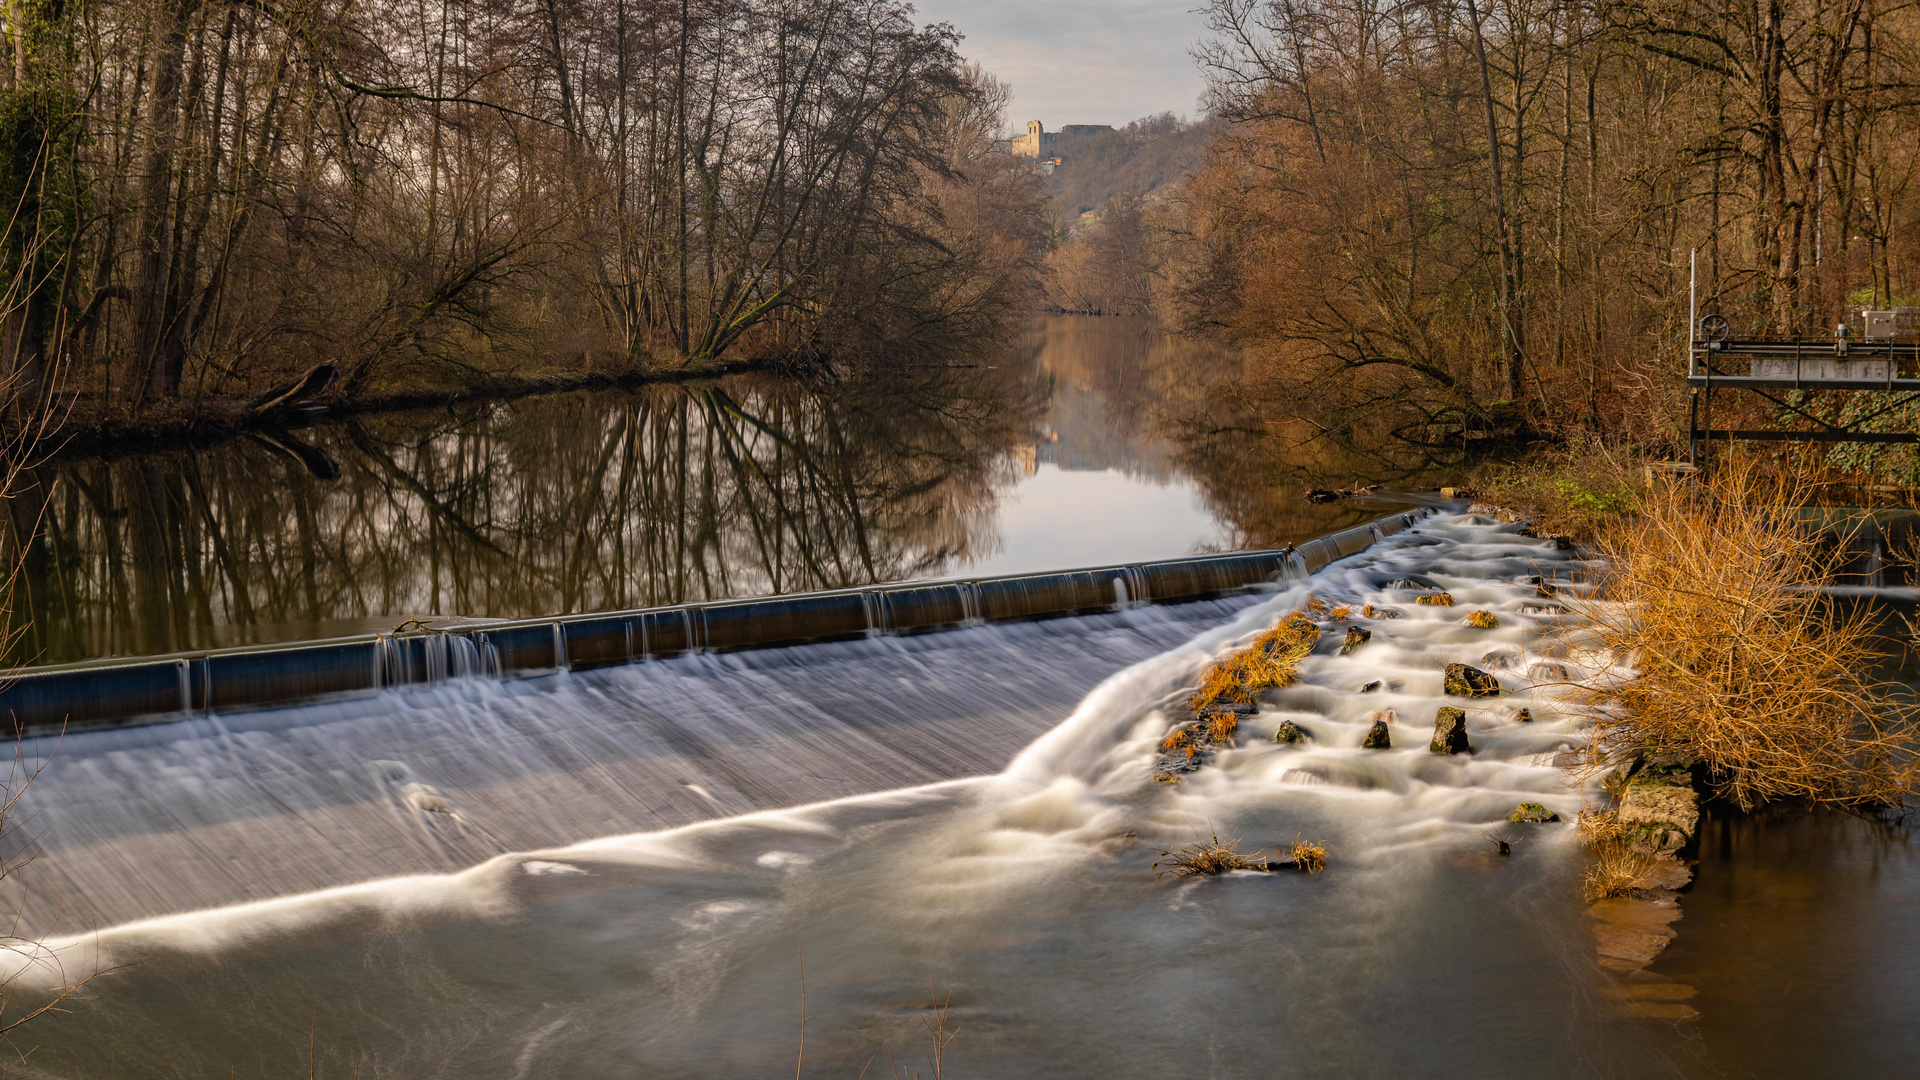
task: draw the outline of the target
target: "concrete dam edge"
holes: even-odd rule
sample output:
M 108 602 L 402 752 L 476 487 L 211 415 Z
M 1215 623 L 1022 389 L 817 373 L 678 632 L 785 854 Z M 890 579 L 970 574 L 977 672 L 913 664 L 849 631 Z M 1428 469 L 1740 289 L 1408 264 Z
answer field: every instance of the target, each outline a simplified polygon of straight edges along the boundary
M 1435 510 L 1418 506 L 1278 550 L 1237 552 L 1035 574 L 899 584 L 491 623 L 482 625 L 22 669 L 0 686 L 0 715 L 9 716 L 20 737 L 178 721 L 209 713 L 249 711 L 373 693 L 465 676 L 521 678 L 615 666 L 693 653 L 772 648 L 884 634 L 919 634 L 995 622 L 1025 621 L 1109 612 L 1135 604 L 1190 602 L 1278 584 L 1292 574 L 1306 576 L 1412 526 Z

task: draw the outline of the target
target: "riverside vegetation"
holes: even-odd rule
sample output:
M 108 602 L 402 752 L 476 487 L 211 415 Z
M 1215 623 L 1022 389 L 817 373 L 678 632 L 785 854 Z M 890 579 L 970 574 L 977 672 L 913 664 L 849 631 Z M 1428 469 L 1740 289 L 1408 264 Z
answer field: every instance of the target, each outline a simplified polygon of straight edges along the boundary
M 1699 783 L 1709 795 L 1743 812 L 1774 803 L 1870 813 L 1901 809 L 1920 791 L 1920 712 L 1908 687 L 1877 674 L 1902 659 L 1903 646 L 1890 634 L 1886 614 L 1866 604 L 1846 605 L 1832 593 L 1850 537 L 1844 515 L 1836 537 L 1808 507 L 1824 500 L 1823 474 L 1803 460 L 1729 457 L 1702 477 L 1652 478 L 1630 454 L 1577 446 L 1564 462 L 1506 477 L 1493 497 L 1584 535 L 1600 562 L 1591 594 L 1563 598 L 1582 623 L 1579 646 L 1615 660 L 1594 679 L 1576 685 L 1591 698 L 1592 743 L 1571 765 L 1577 774 L 1602 776 L 1609 794 L 1627 797 L 1619 809 L 1597 808 L 1581 815 L 1579 831 L 1596 856 L 1584 882 L 1591 899 L 1629 895 L 1654 886 L 1662 871 L 1656 858 L 1686 847 L 1692 836 L 1674 833 L 1673 822 L 1691 816 L 1692 797 L 1671 794 Z

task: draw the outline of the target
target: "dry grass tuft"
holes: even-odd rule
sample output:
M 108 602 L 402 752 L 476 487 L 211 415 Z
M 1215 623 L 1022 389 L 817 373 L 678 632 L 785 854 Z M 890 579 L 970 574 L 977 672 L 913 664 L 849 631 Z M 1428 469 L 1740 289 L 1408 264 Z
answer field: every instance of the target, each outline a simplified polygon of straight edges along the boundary
M 1627 896 L 1652 887 L 1655 858 L 1650 854 L 1636 850 L 1621 841 L 1594 848 L 1595 862 L 1584 871 L 1582 877 L 1583 896 L 1590 902 Z
M 1316 841 L 1302 841 L 1297 834 L 1296 839 L 1290 850 L 1290 857 L 1297 869 L 1309 873 L 1319 873 L 1325 869 L 1327 852 L 1324 844 Z
M 1700 762 L 1717 792 L 1744 809 L 1785 798 L 1849 808 L 1904 804 L 1920 781 L 1920 717 L 1894 686 L 1870 674 L 1883 657 L 1870 611 L 1843 612 L 1817 588 L 1834 582 L 1838 547 L 1807 526 L 1797 508 L 1810 500 L 1808 485 L 1732 460 L 1702 483 L 1668 482 L 1649 489 L 1634 514 L 1605 525 L 1596 543 L 1607 564 L 1597 598 L 1568 601 L 1592 626 L 1601 643 L 1638 673 L 1606 677 L 1590 688 L 1605 707 L 1594 712 L 1595 752 L 1583 767 L 1610 769 L 1644 754 Z
M 1591 850 L 1595 861 L 1582 874 L 1583 894 L 1589 902 L 1625 896 L 1653 887 L 1656 856 L 1633 847 L 1631 831 L 1619 823 L 1615 811 L 1583 808 L 1577 817 L 1576 828 L 1583 844 Z
M 1435 592 L 1416 597 L 1414 602 L 1418 605 L 1452 607 L 1455 601 L 1451 594 L 1443 592 Z
M 1161 876 L 1210 876 L 1240 869 L 1267 870 L 1269 866 L 1259 850 L 1245 855 L 1236 850 L 1240 840 L 1237 836 L 1223 842 L 1215 832 L 1210 842 L 1201 842 L 1161 853 L 1168 865 L 1162 870 L 1162 862 L 1154 862 L 1153 868 L 1158 869 Z
M 1370 619 L 1374 618 L 1374 607 L 1371 603 L 1364 605 L 1363 613 L 1363 617 Z
M 1466 625 L 1479 629 L 1493 629 L 1499 627 L 1499 621 L 1493 613 L 1485 610 L 1476 610 L 1466 617 Z
M 1221 710 L 1213 713 L 1208 719 L 1208 734 L 1215 743 L 1226 745 L 1230 744 L 1236 733 L 1239 725 L 1238 715 L 1232 711 Z
M 1341 605 L 1341 606 L 1333 608 L 1328 612 L 1330 618 L 1336 620 L 1346 620 L 1351 618 L 1353 608 L 1349 605 Z
M 1168 735 L 1160 745 L 1160 750 L 1164 753 L 1169 753 L 1191 746 L 1191 736 L 1185 727 L 1177 729 Z
M 1296 666 L 1320 638 L 1320 629 L 1298 611 L 1285 617 L 1274 627 L 1260 635 L 1250 646 L 1210 666 L 1202 676 L 1200 687 L 1189 700 L 1189 706 L 1197 715 L 1218 704 L 1254 704 L 1259 690 L 1289 686 L 1297 680 Z

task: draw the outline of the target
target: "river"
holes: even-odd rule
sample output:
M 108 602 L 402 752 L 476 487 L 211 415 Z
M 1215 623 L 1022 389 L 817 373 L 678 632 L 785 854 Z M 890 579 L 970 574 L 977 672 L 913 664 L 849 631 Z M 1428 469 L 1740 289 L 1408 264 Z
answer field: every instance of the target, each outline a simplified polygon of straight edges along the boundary
M 1283 543 L 1384 513 L 1382 504 L 1306 504 L 1297 493 L 1306 482 L 1353 483 L 1350 465 L 1314 451 L 1276 457 L 1242 421 L 1215 411 L 1201 416 L 1233 421 L 1184 452 L 1167 402 L 1232 375 L 1232 356 L 1157 332 L 1140 320 L 1061 316 L 1040 320 L 1014 347 L 969 366 L 899 370 L 812 381 L 756 377 L 531 398 L 329 420 L 200 448 L 47 462 L 10 506 L 8 550 L 25 553 L 10 599 L 21 634 L 8 644 L 14 662 L 52 663 L 388 631 L 410 619 L 521 618 L 950 576 L 1032 572 Z M 1284 490 L 1245 483 L 1248 469 L 1285 472 Z
M 29 930 L 50 935 L 69 973 L 105 969 L 66 1014 L 35 1023 L 21 1075 L 47 1078 L 285 1076 L 345 1077 L 708 1077 L 931 1075 L 929 1021 L 956 1032 L 939 1068 L 956 1076 L 1898 1076 L 1912 1073 L 1920 856 L 1907 830 L 1852 818 L 1710 819 L 1674 943 L 1644 972 L 1604 965 L 1577 882 L 1583 859 L 1568 825 L 1507 826 L 1514 805 L 1537 800 L 1570 818 L 1588 797 L 1551 760 L 1580 737 L 1577 713 L 1542 662 L 1563 660 L 1529 577 L 1576 578 L 1581 564 L 1508 526 L 1451 513 L 1274 591 L 1096 616 L 667 661 L 510 683 L 464 680 L 364 699 L 68 737 L 27 751 L 48 764 L 22 801 L 40 857 L 5 883 Z M 1119 324 L 1053 322 L 1037 329 L 1032 357 L 1081 341 L 1020 375 L 1035 410 L 941 480 L 982 494 L 967 533 L 863 530 L 875 573 L 935 576 L 1073 550 L 1164 554 L 1248 542 L 1291 514 L 1299 537 L 1380 505 L 1309 509 L 1291 489 L 1259 502 L 1227 490 L 1246 462 L 1153 419 L 1155 339 Z M 1343 656 L 1331 620 L 1298 685 L 1269 694 L 1235 746 L 1177 786 L 1152 781 L 1156 750 L 1202 666 L 1310 598 L 1376 607 L 1371 642 Z M 1327 844 L 1327 871 L 1173 879 L 1155 872 L 1161 852 L 1217 833 L 1272 852 L 1302 837 Z M 1469 710 L 1470 756 L 1427 751 L 1448 661 L 1496 667 L 1507 694 Z M 786 562 L 734 543 L 723 565 L 736 583 L 797 588 L 826 561 Z M 1459 608 L 1413 606 L 1407 574 L 1445 585 Z M 1126 486 L 1177 493 L 1136 529 Z M 1371 715 L 1393 709 L 1392 750 L 1360 748 Z M 500 570 L 494 603 L 545 595 Z M 48 972 L 20 968 L 19 1002 L 33 1001 Z M 1272 741 L 1283 719 L 1309 731 L 1304 746 Z M 484 435 L 437 434 L 448 459 Z M 1498 614 L 1497 630 L 1464 626 L 1470 608 Z M 774 389 L 821 414 L 817 390 Z M 916 446 L 946 438 L 920 413 Z M 396 581 L 430 576 L 395 555 Z M 1488 834 L 1515 838 L 1511 857 L 1495 854 Z

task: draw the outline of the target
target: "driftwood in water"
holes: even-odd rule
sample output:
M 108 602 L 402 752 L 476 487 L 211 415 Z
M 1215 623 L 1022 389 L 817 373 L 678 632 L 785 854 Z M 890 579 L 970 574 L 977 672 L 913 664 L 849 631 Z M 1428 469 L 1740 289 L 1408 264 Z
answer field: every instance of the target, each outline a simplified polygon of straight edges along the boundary
M 249 410 L 256 414 L 279 411 L 322 392 L 329 386 L 335 377 L 336 369 L 332 363 L 321 363 L 295 379 L 278 385 L 252 402 Z

